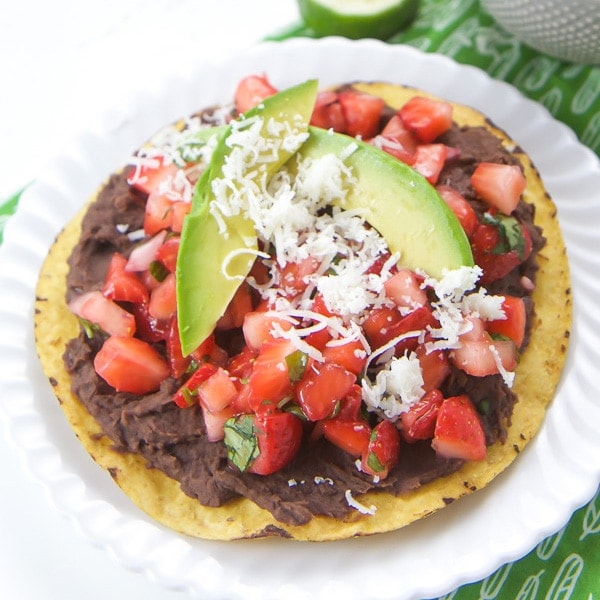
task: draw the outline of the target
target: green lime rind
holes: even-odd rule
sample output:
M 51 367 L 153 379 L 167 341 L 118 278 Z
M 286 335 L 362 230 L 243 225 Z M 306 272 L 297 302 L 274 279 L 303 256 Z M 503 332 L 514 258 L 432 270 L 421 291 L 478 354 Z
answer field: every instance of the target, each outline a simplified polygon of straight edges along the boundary
M 297 0 L 301 16 L 305 24 L 319 37 L 336 35 L 354 39 L 366 38 L 387 39 L 402 29 L 414 19 L 418 8 L 419 0 L 399 0 L 388 6 L 378 7 L 381 3 L 364 0 L 365 9 L 348 12 L 342 0 L 335 1 L 309 0 Z M 350 3 L 356 5 L 357 1 Z

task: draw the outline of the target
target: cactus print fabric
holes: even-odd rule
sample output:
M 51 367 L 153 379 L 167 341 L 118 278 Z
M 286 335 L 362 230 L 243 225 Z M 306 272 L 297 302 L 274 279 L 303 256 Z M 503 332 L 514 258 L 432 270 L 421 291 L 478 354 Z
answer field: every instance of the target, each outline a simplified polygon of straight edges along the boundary
M 504 565 L 484 580 L 462 587 L 438 600 L 594 600 L 600 598 L 600 490 L 593 499 L 585 506 L 576 511 L 569 522 L 564 528 L 540 542 L 528 555 L 518 561 Z

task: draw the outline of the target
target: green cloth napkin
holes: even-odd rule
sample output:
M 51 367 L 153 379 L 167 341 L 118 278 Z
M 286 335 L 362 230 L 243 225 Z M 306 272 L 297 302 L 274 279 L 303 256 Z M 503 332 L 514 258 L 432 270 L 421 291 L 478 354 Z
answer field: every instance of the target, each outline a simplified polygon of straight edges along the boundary
M 428 52 L 438 52 L 454 58 L 459 63 L 476 65 L 494 77 L 511 83 L 525 95 L 545 105 L 554 117 L 570 126 L 583 143 L 600 155 L 600 68 L 571 64 L 554 59 L 529 48 L 504 31 L 485 13 L 476 0 L 422 0 L 416 20 L 406 29 L 393 36 L 388 42 L 409 44 Z M 527 555 L 521 559 L 503 566 L 484 580 L 461 587 L 439 600 L 490 600 L 494 599 L 537 600 L 600 600 L 600 490 L 588 504 L 577 510 L 564 528 L 541 542 Z M 20 193 L 0 205 L 0 244 L 6 220 L 15 212 Z M 284 39 L 295 36 L 313 37 L 311 32 L 299 24 L 268 39 Z
M 420 0 L 419 10 L 413 23 L 386 41 L 412 45 L 424 51 L 445 54 L 460 63 L 477 66 L 496 79 L 503 80 L 515 86 L 526 96 L 544 105 L 554 117 L 568 125 L 582 142 L 600 155 L 600 67 L 573 64 L 550 57 L 528 47 L 497 25 L 489 14 L 484 11 L 477 0 Z M 564 528 L 544 540 L 520 560 L 504 565 L 484 580 L 460 587 L 439 600 L 589 600 L 600 599 L 600 488 L 594 498 L 585 506 L 576 511 Z M 273 41 L 297 36 L 314 37 L 312 32 L 300 23 L 269 37 Z
M 9 199 L 5 201 L 0 204 L 0 245 L 3 240 L 3 234 L 5 225 L 11 215 L 15 212 L 21 192 L 19 192 Z

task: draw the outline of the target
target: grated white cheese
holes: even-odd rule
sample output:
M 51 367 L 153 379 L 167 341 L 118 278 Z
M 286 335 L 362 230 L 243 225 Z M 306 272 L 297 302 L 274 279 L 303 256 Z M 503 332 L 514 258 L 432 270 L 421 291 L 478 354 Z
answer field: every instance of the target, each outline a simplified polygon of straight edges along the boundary
M 505 318 L 504 312 L 501 306 L 505 297 L 488 295 L 485 289 L 481 287 L 478 291 L 473 292 L 482 273 L 481 268 L 477 266 L 471 267 L 464 266 L 454 270 L 445 270 L 440 280 L 426 276 L 422 285 L 423 288 L 430 287 L 435 293 L 438 300 L 432 303 L 434 317 L 440 322 L 440 327 L 430 330 L 435 341 L 426 343 L 427 351 L 453 349 L 460 347 L 459 336 L 468 331 L 471 326 L 467 317 L 476 316 L 486 320 Z
M 492 295 L 488 295 L 486 288 L 481 288 L 476 292 L 465 296 L 462 303 L 463 311 L 467 316 L 477 316 L 484 320 L 502 320 L 506 319 L 506 315 L 502 306 L 504 300 L 504 296 Z
M 362 381 L 363 399 L 369 411 L 382 412 L 388 419 L 395 420 L 403 413 L 409 410 L 411 406 L 424 395 L 423 383 L 424 383 L 419 360 L 413 352 L 399 357 L 393 357 L 385 367 L 378 371 L 373 383 L 365 376 Z
M 376 513 L 377 509 L 375 505 L 371 505 L 368 507 L 363 504 L 359 502 L 353 497 L 350 489 L 345 490 L 345 498 L 348 505 L 352 508 L 358 511 L 362 514 L 369 515 L 373 515 Z
M 134 230 L 127 233 L 127 238 L 132 242 L 140 241 L 146 237 L 146 233 L 145 233 L 144 229 L 136 229 L 138 230 Z
M 305 341 L 303 337 L 308 334 L 294 327 L 287 329 L 283 329 L 279 323 L 275 322 L 273 324 L 272 333 L 277 337 L 288 339 L 293 343 L 294 347 L 315 360 L 321 363 L 324 359 L 322 353 L 316 348 Z
M 162 180 L 158 188 L 158 192 L 166 196 L 169 200 L 191 202 L 193 193 L 194 186 L 188 178 L 183 170 L 179 168 L 176 172 L 174 176 L 169 176 Z
M 515 373 L 507 370 L 504 367 L 499 353 L 496 347 L 492 343 L 489 347 L 491 352 L 498 370 L 507 386 L 511 389 L 514 383 Z
M 334 481 L 330 478 L 329 477 L 315 476 L 314 478 L 314 482 L 316 485 L 327 484 L 331 486 L 335 485 L 334 484 Z
M 331 204 L 335 201 L 345 198 L 345 188 L 349 185 L 354 185 L 355 181 L 352 176 L 350 169 L 344 164 L 342 160 L 333 154 L 328 154 L 316 159 L 297 160 L 298 173 L 294 183 L 297 194 L 301 197 L 305 198 L 312 204 L 320 208 Z

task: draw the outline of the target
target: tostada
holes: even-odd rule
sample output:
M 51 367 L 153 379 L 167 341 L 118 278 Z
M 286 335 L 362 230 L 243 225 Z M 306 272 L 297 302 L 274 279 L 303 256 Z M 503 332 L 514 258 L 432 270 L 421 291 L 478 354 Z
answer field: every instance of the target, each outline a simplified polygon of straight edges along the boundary
M 35 318 L 37 352 L 71 426 L 89 453 L 139 507 L 165 526 L 193 536 L 215 539 L 279 536 L 305 540 L 330 540 L 399 529 L 484 486 L 512 462 L 540 427 L 565 361 L 571 322 L 569 267 L 554 205 L 526 152 L 478 111 L 399 84 L 357 82 L 319 91 L 314 80 L 280 91 L 264 76 L 250 75 L 239 82 L 232 102 L 206 109 L 156 133 L 119 172 L 113 174 L 58 237 L 42 269 L 37 290 Z

